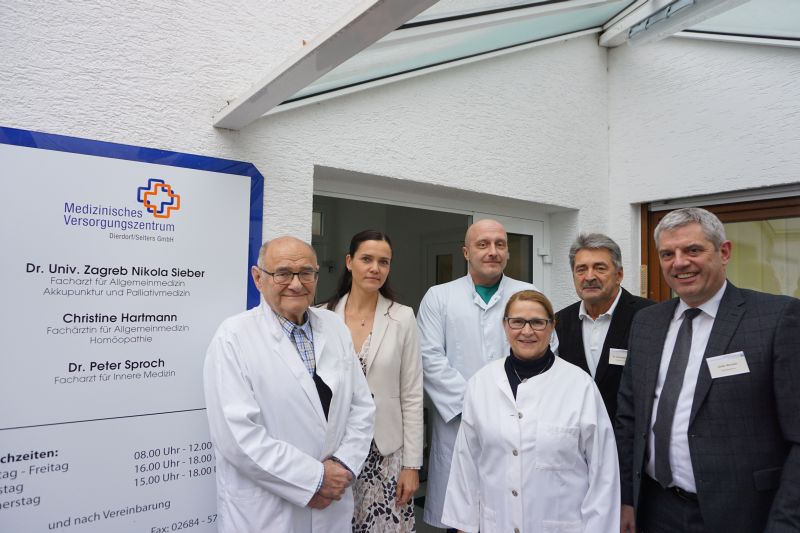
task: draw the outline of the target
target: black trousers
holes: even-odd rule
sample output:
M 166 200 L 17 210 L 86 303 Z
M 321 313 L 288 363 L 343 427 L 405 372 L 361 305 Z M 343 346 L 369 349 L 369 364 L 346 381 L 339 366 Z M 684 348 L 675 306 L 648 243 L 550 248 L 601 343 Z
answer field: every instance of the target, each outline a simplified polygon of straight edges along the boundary
M 657 482 L 644 474 L 642 482 L 642 488 L 637 521 L 640 529 L 645 533 L 706 533 L 698 501 L 695 495 L 682 494 L 672 489 L 665 489 Z

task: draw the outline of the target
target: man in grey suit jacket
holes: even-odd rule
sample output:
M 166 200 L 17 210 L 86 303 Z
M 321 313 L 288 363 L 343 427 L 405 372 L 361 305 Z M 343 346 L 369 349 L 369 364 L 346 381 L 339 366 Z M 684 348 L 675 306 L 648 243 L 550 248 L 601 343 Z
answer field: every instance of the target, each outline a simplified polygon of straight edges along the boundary
M 622 484 L 622 531 L 669 532 L 800 532 L 800 300 L 737 288 L 726 280 L 725 270 L 732 251 L 719 218 L 705 210 L 690 208 L 671 212 L 656 226 L 655 239 L 664 278 L 680 298 L 641 310 L 634 318 L 629 343 L 629 354 L 620 387 L 616 425 Z

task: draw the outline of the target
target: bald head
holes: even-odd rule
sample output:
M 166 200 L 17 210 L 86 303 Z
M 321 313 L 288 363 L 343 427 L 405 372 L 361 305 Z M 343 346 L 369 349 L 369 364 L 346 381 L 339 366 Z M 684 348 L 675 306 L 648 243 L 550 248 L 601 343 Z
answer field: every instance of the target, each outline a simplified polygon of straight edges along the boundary
M 316 253 L 312 246 L 305 242 L 292 236 L 280 236 L 269 241 L 265 241 L 260 248 L 258 256 L 258 265 L 263 268 L 265 268 L 266 261 L 268 250 L 272 245 L 282 250 L 288 248 L 303 248 L 305 251 L 310 253 L 315 263 L 317 262 Z
M 475 239 L 475 236 L 480 234 L 485 231 L 489 231 L 500 232 L 505 235 L 506 231 L 502 224 L 495 220 L 489 219 L 482 219 L 470 225 L 465 234 L 465 245 L 469 245 L 471 241 Z
M 475 284 L 484 285 L 493 285 L 499 281 L 506 266 L 508 258 L 508 249 L 507 234 L 504 227 L 499 222 L 489 219 L 485 219 L 476 222 L 469 227 L 465 236 L 465 242 L 463 250 L 465 258 L 468 262 L 469 272 Z

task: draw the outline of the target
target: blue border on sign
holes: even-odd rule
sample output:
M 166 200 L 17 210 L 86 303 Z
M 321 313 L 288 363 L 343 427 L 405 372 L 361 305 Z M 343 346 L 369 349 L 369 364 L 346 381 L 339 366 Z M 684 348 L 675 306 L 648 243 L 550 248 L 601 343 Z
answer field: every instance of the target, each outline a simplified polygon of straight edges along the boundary
M 264 191 L 264 178 L 252 163 L 169 151 L 59 135 L 5 127 L 0 126 L 0 144 L 4 144 L 133 161 L 245 176 L 251 177 L 250 214 L 248 256 L 247 283 L 247 309 L 259 305 L 260 296 L 249 272 L 250 266 L 256 264 L 258 252 L 261 246 Z

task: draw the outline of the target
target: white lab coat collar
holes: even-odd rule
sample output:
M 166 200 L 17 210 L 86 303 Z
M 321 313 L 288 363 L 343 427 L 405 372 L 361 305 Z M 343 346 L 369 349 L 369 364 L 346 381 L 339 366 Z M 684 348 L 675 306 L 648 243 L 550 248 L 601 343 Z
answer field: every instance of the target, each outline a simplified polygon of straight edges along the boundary
M 498 288 L 494 295 L 490 298 L 489 302 L 484 302 L 480 295 L 476 292 L 474 280 L 472 278 L 471 274 L 468 273 L 466 277 L 470 285 L 473 302 L 484 310 L 488 309 L 494 306 L 497 302 L 501 300 L 505 289 L 508 284 L 505 274 L 502 275 Z
M 505 362 L 502 364 L 493 365 L 491 371 L 493 375 L 493 379 L 496 384 L 505 397 L 509 400 L 512 405 L 515 405 L 516 403 L 505 369 Z
M 323 425 L 327 424 L 326 418 L 319 399 L 319 395 L 314 382 L 300 356 L 292 340 L 288 338 L 283 330 L 279 321 L 272 309 L 267 303 L 262 301 L 261 306 L 261 313 L 265 320 L 266 326 L 279 346 L 277 352 L 281 358 L 290 369 L 310 401 Z M 326 338 L 324 325 L 317 315 L 318 310 L 308 308 L 308 318 L 311 323 L 314 339 L 313 343 L 315 355 L 315 362 L 317 373 L 334 393 L 338 384 L 335 376 L 327 372 L 323 364 L 324 349 Z
M 326 340 L 325 329 L 323 324 L 318 315 L 319 311 L 316 308 L 310 307 L 306 311 L 311 325 L 316 366 L 319 367 L 323 354 L 323 350 Z M 265 318 L 268 329 L 275 339 L 279 341 L 282 337 L 287 339 L 293 347 L 292 341 L 288 339 L 280 323 L 271 307 L 266 302 L 262 300 L 261 305 L 262 313 Z

